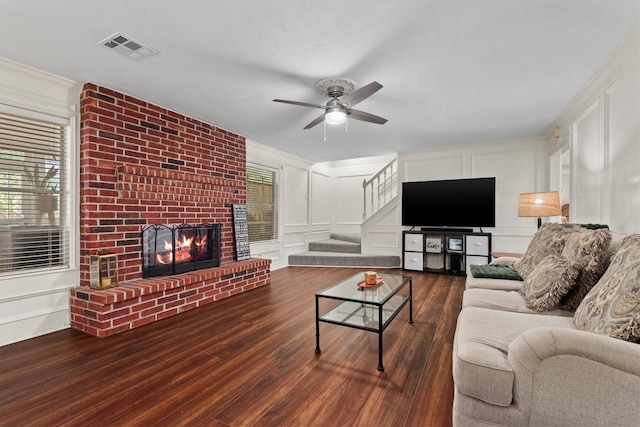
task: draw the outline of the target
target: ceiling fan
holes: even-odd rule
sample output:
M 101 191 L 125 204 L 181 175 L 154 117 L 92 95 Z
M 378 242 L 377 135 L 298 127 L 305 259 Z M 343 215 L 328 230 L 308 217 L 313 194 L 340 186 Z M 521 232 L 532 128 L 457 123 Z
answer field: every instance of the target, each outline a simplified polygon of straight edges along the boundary
M 323 121 L 330 124 L 339 124 L 344 122 L 347 117 L 357 120 L 379 124 L 387 123 L 387 119 L 362 111 L 351 108 L 372 95 L 384 86 L 375 81 L 356 90 L 354 81 L 344 78 L 329 78 L 317 81 L 314 88 L 319 94 L 332 97 L 325 105 L 279 99 L 275 99 L 272 101 L 289 104 L 322 109 L 326 111 L 303 128 L 309 129 L 317 125 Z

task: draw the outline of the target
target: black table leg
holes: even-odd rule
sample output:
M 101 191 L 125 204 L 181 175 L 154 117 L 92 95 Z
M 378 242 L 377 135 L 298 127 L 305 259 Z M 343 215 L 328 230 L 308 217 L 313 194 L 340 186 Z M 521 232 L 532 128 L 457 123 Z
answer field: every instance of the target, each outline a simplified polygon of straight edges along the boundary
M 315 308 L 316 314 L 315 318 L 316 330 L 316 346 L 315 353 L 317 354 L 321 353 L 320 344 L 319 323 L 319 299 L 317 295 L 315 298 Z
M 378 331 L 379 337 L 379 363 L 377 369 L 379 371 L 384 371 L 383 360 L 383 335 L 382 337 L 383 331 L 382 327 L 383 323 L 382 322 L 383 318 L 382 313 L 383 315 L 383 306 L 379 306 L 378 308 L 378 312 L 379 316 L 378 323 L 379 333 Z
M 409 297 L 409 323 L 411 324 L 413 323 L 413 319 L 412 300 L 412 278 L 410 278 L 409 281 L 409 288 L 410 292 Z

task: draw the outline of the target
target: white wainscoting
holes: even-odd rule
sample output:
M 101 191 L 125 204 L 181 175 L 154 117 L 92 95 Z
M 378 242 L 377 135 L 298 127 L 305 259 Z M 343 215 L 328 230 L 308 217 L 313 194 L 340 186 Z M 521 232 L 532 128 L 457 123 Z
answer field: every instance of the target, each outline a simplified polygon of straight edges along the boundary
M 79 229 L 79 219 L 75 217 L 70 219 L 70 257 L 68 269 L 28 273 L 0 278 L 0 346 L 63 329 L 68 328 L 70 316 L 69 299 L 69 289 L 78 285 L 80 276 L 77 267 L 79 262 L 77 237 Z M 0 104 L 9 108 L 17 108 L 68 119 L 72 122 L 71 139 L 71 158 L 75 160 L 78 134 L 77 125 L 77 106 L 81 85 L 69 80 L 0 58 Z M 74 189 L 79 185 L 77 172 L 69 177 Z M 77 212 L 77 199 L 72 198 L 70 212 Z M 76 165 L 72 164 L 71 171 L 77 171 Z
M 600 101 L 596 100 L 575 120 L 572 126 L 572 137 L 574 137 L 572 166 L 576 177 L 581 178 L 574 181 L 572 188 L 574 202 L 571 205 L 571 221 L 582 223 L 602 223 L 601 198 L 604 182 L 604 162 L 603 155 L 604 141 L 603 128 L 600 124 L 603 120 Z
M 70 289 L 79 284 L 79 270 L 61 270 L 27 274 L 20 277 L 8 277 L 0 280 L 0 345 L 3 345 L 63 329 L 68 328 L 70 323 Z
M 283 165 L 281 180 L 283 207 L 282 212 L 284 227 L 304 225 L 308 225 L 309 221 L 309 206 L 308 202 L 309 196 L 309 175 L 308 168 L 292 165 Z
M 361 234 L 361 228 L 364 198 L 362 187 L 362 182 L 370 177 L 370 175 L 355 174 L 353 175 L 338 175 L 335 179 L 335 193 L 334 224 L 333 231 L 337 233 L 346 233 Z
M 608 127 L 605 152 L 607 163 L 605 182 L 605 192 L 603 203 L 608 221 L 612 228 L 625 233 L 640 233 L 640 59 L 630 67 L 628 72 L 607 89 L 605 99 Z
M 444 148 L 437 150 L 430 150 L 428 155 L 426 152 L 418 153 L 415 157 L 409 156 L 403 160 L 403 168 L 404 172 L 402 182 L 420 181 L 424 181 L 444 179 L 456 179 L 463 178 L 465 174 L 465 154 L 459 150 L 453 155 Z
M 555 126 L 561 129 L 561 134 L 567 134 L 572 155 L 571 166 L 571 193 L 570 222 L 595 222 L 608 224 L 611 229 L 625 234 L 640 233 L 640 143 L 640 53 L 640 23 L 637 23 L 555 122 Z
M 542 136 L 509 140 L 482 142 L 403 153 L 399 155 L 399 173 L 403 181 L 412 181 L 488 177 L 496 177 L 496 228 L 483 228 L 483 231 L 493 233 L 492 249 L 496 251 L 513 252 L 523 252 L 536 230 L 536 220 L 531 218 L 521 218 L 517 216 L 519 193 L 548 190 L 548 164 L 547 139 Z M 468 206 L 472 212 L 474 206 Z M 397 253 L 402 252 L 399 246 Z M 398 234 L 403 230 L 399 227 Z M 379 220 L 375 218 L 372 222 Z
M 311 192 L 312 196 L 311 203 L 311 222 L 312 226 L 330 226 L 332 218 L 332 213 L 334 202 L 334 190 L 331 184 L 331 177 L 329 174 L 321 173 L 317 171 L 311 171 Z

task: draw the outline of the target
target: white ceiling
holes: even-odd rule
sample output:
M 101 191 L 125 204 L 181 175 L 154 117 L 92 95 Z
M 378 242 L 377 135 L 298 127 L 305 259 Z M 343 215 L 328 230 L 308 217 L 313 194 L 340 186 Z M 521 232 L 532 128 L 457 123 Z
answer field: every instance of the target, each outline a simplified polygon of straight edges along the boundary
M 242 135 L 251 140 L 318 162 L 392 153 L 416 148 L 544 134 L 631 27 L 640 19 L 640 0 L 411 0 L 393 1 L 351 0 L 241 0 L 233 1 L 211 0 L 61 0 L 0 0 L 0 56 L 80 82 L 92 82 L 121 91 Z M 271 102 L 278 98 L 324 104 L 328 100 L 315 93 L 313 85 L 318 79 L 339 76 L 351 78 L 359 87 L 376 80 L 385 87 L 355 108 L 389 119 L 384 126 L 349 120 L 347 134 L 344 126 L 327 126 L 325 142 L 323 125 L 303 130 L 322 110 Z M 137 63 L 96 44 L 117 31 L 160 52 Z

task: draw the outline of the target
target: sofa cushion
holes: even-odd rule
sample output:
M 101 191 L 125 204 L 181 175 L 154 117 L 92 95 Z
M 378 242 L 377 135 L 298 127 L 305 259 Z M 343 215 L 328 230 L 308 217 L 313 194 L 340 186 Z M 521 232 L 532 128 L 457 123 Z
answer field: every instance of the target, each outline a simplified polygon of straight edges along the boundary
M 510 256 L 500 256 L 502 257 L 495 258 L 489 263 L 492 265 L 505 265 L 511 267 L 513 267 L 514 263 L 518 260 L 520 259 L 520 257 Z
M 577 230 L 574 228 L 566 228 L 559 224 L 553 223 L 546 223 L 535 233 L 523 256 L 515 262 L 513 266 L 523 279 L 526 279 L 533 269 L 538 264 L 548 255 L 561 253 L 566 239 L 569 235 Z
M 551 309 L 557 306 L 561 299 L 566 295 L 576 282 L 581 270 L 579 264 L 568 259 L 560 255 L 553 254 L 546 257 L 538 264 L 534 268 L 524 281 L 522 289 L 527 305 L 533 309 L 539 311 L 543 311 Z
M 562 308 L 555 308 L 541 312 L 528 307 L 523 294 L 518 291 L 510 291 L 487 289 L 468 289 L 463 294 L 462 307 L 475 307 L 522 313 L 573 317 L 574 313 Z
M 484 289 L 509 290 L 520 290 L 522 286 L 523 282 L 522 281 L 502 279 L 476 278 L 471 274 L 468 274 L 466 280 L 465 285 L 465 289 Z
M 575 323 L 578 329 L 597 333 L 633 342 L 640 342 L 640 234 L 626 236 L 603 276 L 584 299 L 576 311 L 575 318 Z
M 522 281 L 522 279 L 516 271 L 512 268 L 510 266 L 497 264 L 487 264 L 485 265 L 473 265 L 469 266 L 471 274 L 475 277 L 484 278 L 490 278 L 512 280 L 517 280 Z
M 567 237 L 565 244 L 562 251 L 562 255 L 568 259 L 579 263 L 581 271 L 574 285 L 563 299 L 561 304 L 566 306 L 570 310 L 575 311 L 589 291 L 593 288 L 604 272 L 608 261 L 607 256 L 608 249 L 612 237 L 610 231 L 606 229 L 594 230 L 585 230 L 578 233 L 573 233 Z
M 508 345 L 524 331 L 538 327 L 559 327 L 575 329 L 572 318 L 561 316 L 545 316 L 537 314 L 527 314 L 473 307 L 466 307 L 460 313 L 455 334 L 453 356 L 453 375 L 456 388 L 462 393 L 494 405 L 509 406 L 512 402 L 512 395 L 514 376 L 513 371 L 507 360 Z

